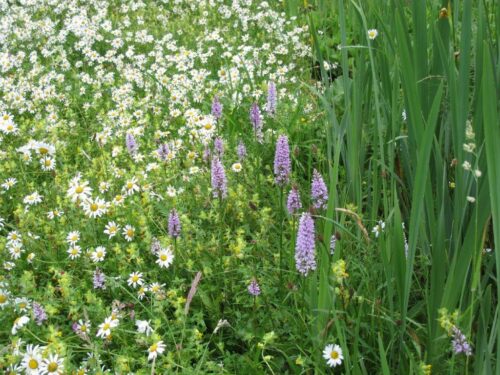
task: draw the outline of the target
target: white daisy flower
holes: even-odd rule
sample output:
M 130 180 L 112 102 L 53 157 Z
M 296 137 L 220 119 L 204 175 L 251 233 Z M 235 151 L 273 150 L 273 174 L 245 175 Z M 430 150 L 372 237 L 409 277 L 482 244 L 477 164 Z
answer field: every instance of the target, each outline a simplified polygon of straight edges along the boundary
M 23 316 L 16 318 L 16 319 L 13 324 L 12 330 L 11 331 L 12 335 L 18 334 L 17 333 L 17 331 L 28 323 L 30 319 L 28 316 Z
M 133 239 L 135 235 L 135 228 L 132 226 L 127 224 L 124 228 L 123 227 L 122 233 L 125 239 L 129 242 L 131 242 Z
M 105 247 L 101 246 L 98 246 L 91 254 L 91 259 L 94 263 L 103 262 L 106 255 L 106 251 Z
M 144 333 L 147 337 L 148 335 L 149 337 L 153 330 L 151 326 L 150 325 L 150 321 L 142 320 L 136 320 L 136 324 L 138 333 Z
M 371 40 L 375 39 L 378 35 L 378 33 L 377 29 L 372 29 L 368 30 L 368 38 Z
M 156 359 L 158 355 L 163 353 L 165 349 L 165 344 L 162 342 L 164 341 L 158 341 L 149 347 L 148 352 L 148 359 L 149 361 L 154 360 Z
M 323 358 L 327 361 L 327 365 L 331 367 L 336 367 L 336 366 L 341 364 L 343 359 L 342 348 L 338 345 L 330 344 L 325 347 L 325 348 L 323 352 Z
M 44 359 L 41 366 L 41 374 L 63 374 L 64 369 L 63 360 L 62 358 L 59 358 L 57 354 L 51 354 L 48 358 Z
M 35 375 L 40 374 L 41 367 L 42 363 L 42 359 L 39 346 L 28 345 L 24 356 L 22 362 L 22 368 L 24 369 L 26 374 Z
M 143 277 L 142 279 L 143 275 L 141 272 L 134 272 L 130 274 L 127 282 L 129 286 L 131 286 L 135 288 L 137 286 L 142 286 L 144 282 Z
M 160 267 L 164 268 L 168 268 L 172 263 L 174 259 L 174 255 L 169 246 L 168 248 L 162 249 L 158 252 L 158 258 L 155 262 L 160 265 Z
M 72 245 L 67 251 L 69 258 L 73 260 L 80 257 L 81 253 L 81 247 L 77 245 Z
M 80 232 L 78 231 L 72 231 L 70 232 L 69 232 L 66 238 L 67 243 L 71 245 L 75 245 L 80 239 Z

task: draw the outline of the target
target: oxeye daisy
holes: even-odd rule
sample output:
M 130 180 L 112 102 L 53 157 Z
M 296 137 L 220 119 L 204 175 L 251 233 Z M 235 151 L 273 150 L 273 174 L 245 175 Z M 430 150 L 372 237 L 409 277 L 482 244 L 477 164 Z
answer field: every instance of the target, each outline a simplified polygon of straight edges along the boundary
M 48 358 L 43 360 L 43 362 L 41 366 L 41 374 L 63 374 L 64 369 L 63 360 L 62 358 L 59 358 L 57 354 L 51 354 Z
M 73 260 L 80 257 L 81 251 L 81 247 L 77 245 L 73 245 L 75 246 L 71 246 L 67 251 L 69 258 Z
M 169 246 L 168 248 L 162 249 L 158 252 L 158 258 L 155 262 L 160 265 L 160 267 L 164 268 L 168 268 L 172 263 L 174 259 L 174 255 Z
M 150 325 L 150 321 L 140 320 L 136 320 L 137 332 L 139 333 L 143 333 L 147 336 L 150 336 L 153 330 L 151 326 Z
M 155 343 L 148 348 L 148 359 L 149 361 L 154 360 L 156 359 L 158 355 L 163 353 L 165 349 L 165 344 L 162 342 L 164 341 L 159 341 Z
M 8 305 L 9 304 L 9 300 L 10 292 L 7 290 L 0 289 L 0 308 L 2 308 L 2 309 Z
M 232 165 L 231 169 L 235 172 L 238 173 L 242 171 L 242 164 L 238 162 L 237 162 L 233 164 Z
M 12 330 L 11 331 L 12 335 L 18 334 L 17 333 L 17 331 L 28 323 L 30 319 L 28 316 L 23 316 L 16 318 L 13 324 Z
M 327 361 L 327 365 L 331 367 L 336 367 L 336 366 L 341 364 L 343 359 L 342 349 L 341 349 L 339 345 L 330 344 L 325 347 L 325 348 L 323 352 L 323 358 Z
M 42 170 L 46 171 L 50 171 L 55 169 L 55 162 L 53 158 L 49 156 L 46 156 L 41 159 L 40 158 L 40 163 Z
M 90 196 L 93 189 L 88 186 L 89 185 L 88 181 L 81 181 L 78 179 L 73 179 L 70 183 L 70 185 L 67 191 L 67 195 L 71 200 L 72 202 L 83 201 L 87 200 Z
M 71 245 L 75 245 L 80 239 L 80 232 L 78 231 L 72 231 L 70 232 L 69 232 L 66 238 L 66 241 Z
M 42 359 L 39 346 L 27 345 L 26 353 L 23 358 L 22 362 L 22 366 L 26 374 L 34 375 L 40 373 L 42 363 Z
M 123 192 L 124 191 L 126 195 L 131 195 L 140 190 L 138 185 L 137 184 L 137 180 L 135 177 L 130 180 L 127 180 L 123 188 Z
M 93 262 L 98 263 L 96 262 L 101 262 L 104 260 L 106 253 L 106 249 L 102 246 L 98 246 L 91 254 L 91 258 Z
M 42 200 L 42 196 L 36 191 L 24 197 L 23 202 L 24 203 L 28 205 L 34 205 L 40 203 Z
M 110 239 L 116 235 L 120 229 L 120 226 L 113 221 L 110 221 L 105 227 L 104 233 L 108 235 Z
M 127 282 L 129 286 L 130 286 L 134 287 L 143 285 L 144 281 L 142 278 L 143 274 L 140 272 L 134 272 L 130 274 Z
M 375 29 L 371 29 L 367 31 L 368 37 L 370 40 L 374 40 L 378 35 L 378 31 Z
M 129 242 L 131 242 L 133 239 L 135 235 L 135 229 L 134 227 L 130 225 L 127 225 L 123 228 L 122 233 L 125 239 Z

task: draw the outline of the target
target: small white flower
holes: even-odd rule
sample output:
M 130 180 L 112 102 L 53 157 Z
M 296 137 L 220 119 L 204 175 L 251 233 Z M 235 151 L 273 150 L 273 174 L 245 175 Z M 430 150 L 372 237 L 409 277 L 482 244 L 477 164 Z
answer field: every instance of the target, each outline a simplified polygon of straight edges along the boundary
M 106 249 L 102 246 L 98 246 L 91 254 L 91 258 L 93 262 L 98 263 L 96 262 L 101 262 L 104 260 L 106 253 Z
M 137 286 L 142 286 L 144 282 L 144 281 L 142 278 L 143 274 L 140 272 L 134 272 L 130 274 L 127 282 L 129 286 L 131 286 L 135 288 Z
M 116 235 L 120 229 L 120 226 L 113 221 L 110 221 L 105 227 L 104 233 L 108 235 L 110 239 Z
M 343 359 L 342 349 L 341 349 L 339 345 L 328 344 L 325 348 L 323 352 L 323 358 L 327 361 L 327 365 L 331 367 L 336 367 L 336 366 L 341 364 Z
M 231 168 L 232 168 L 233 171 L 237 173 L 241 172 L 242 168 L 242 164 L 238 162 L 237 162 L 233 164 Z
M 375 29 L 369 29 L 367 33 L 370 40 L 374 40 L 378 35 L 378 31 Z
M 164 341 L 158 341 L 149 347 L 148 352 L 148 359 L 149 361 L 154 360 L 156 359 L 158 355 L 163 353 L 165 349 L 165 344 L 162 342 Z
M 153 330 L 151 326 L 150 325 L 150 321 L 142 320 L 136 320 L 137 331 L 140 333 L 144 333 L 146 336 L 150 336 Z
M 135 229 L 134 227 L 130 225 L 126 225 L 123 229 L 122 233 L 124 237 L 128 242 L 132 241 L 135 235 Z
M 160 265 L 160 267 L 164 268 L 168 268 L 172 263 L 174 258 L 174 255 L 170 248 L 171 247 L 169 247 L 165 249 L 161 249 L 158 253 L 158 258 L 155 262 Z
M 15 320 L 11 331 L 12 335 L 18 334 L 17 333 L 17 331 L 28 323 L 30 319 L 28 316 L 22 316 L 20 317 L 19 317 Z

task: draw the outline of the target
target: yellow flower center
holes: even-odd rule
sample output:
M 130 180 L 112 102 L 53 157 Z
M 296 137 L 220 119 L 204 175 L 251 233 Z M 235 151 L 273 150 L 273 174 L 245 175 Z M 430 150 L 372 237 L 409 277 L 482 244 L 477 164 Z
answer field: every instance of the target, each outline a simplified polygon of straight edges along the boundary
M 139 276 L 137 275 L 133 275 L 132 277 L 132 281 L 135 282 L 137 282 L 139 280 Z
M 7 300 L 7 296 L 4 294 L 0 294 L 0 304 L 2 304 L 6 302 Z
M 151 346 L 149 349 L 150 352 L 156 352 L 157 350 L 158 345 L 156 343 L 152 345 Z
M 339 357 L 339 355 L 337 351 L 333 351 L 330 353 L 330 357 L 335 360 L 336 359 L 340 358 Z
M 81 325 L 80 329 L 82 332 L 86 332 L 87 330 L 87 329 L 86 325 Z
M 127 232 L 126 231 L 128 237 L 132 237 L 134 234 L 134 230 L 132 229 L 128 229 Z
M 109 323 L 105 323 L 103 326 L 103 330 L 108 330 L 110 328 L 110 324 Z
M 38 361 L 36 359 L 32 358 L 32 360 L 31 358 L 28 364 L 28 367 L 31 369 L 37 369 L 38 367 Z
M 50 362 L 48 366 L 47 367 L 48 371 L 51 372 L 55 372 L 58 368 L 58 364 L 55 362 Z
M 206 130 L 210 130 L 212 128 L 212 124 L 210 123 L 207 123 L 207 125 L 206 123 L 204 127 Z
M 126 184 L 128 190 L 132 189 L 133 187 L 133 183 L 132 182 L 128 182 L 127 185 Z
M 39 153 L 43 155 L 47 154 L 49 150 L 48 149 L 44 147 L 40 147 L 39 149 Z
M 7 131 L 12 131 L 14 129 L 13 125 L 9 124 L 7 127 Z
M 168 256 L 166 254 L 162 254 L 161 256 L 160 254 L 160 258 L 162 261 L 166 261 L 168 258 Z
M 26 303 L 22 302 L 20 303 L 19 304 L 19 308 L 23 309 L 26 308 Z
M 47 167 L 51 166 L 52 162 L 51 159 L 47 159 L 44 161 L 44 165 Z
M 104 255 L 102 251 L 98 251 L 96 255 L 97 255 L 97 259 L 98 258 L 104 257 L 102 256 Z
M 77 186 L 75 190 L 75 191 L 77 194 L 81 194 L 84 190 L 85 189 L 81 186 Z
M 96 203 L 92 203 L 90 206 L 90 210 L 93 212 L 97 211 L 98 209 L 98 205 Z

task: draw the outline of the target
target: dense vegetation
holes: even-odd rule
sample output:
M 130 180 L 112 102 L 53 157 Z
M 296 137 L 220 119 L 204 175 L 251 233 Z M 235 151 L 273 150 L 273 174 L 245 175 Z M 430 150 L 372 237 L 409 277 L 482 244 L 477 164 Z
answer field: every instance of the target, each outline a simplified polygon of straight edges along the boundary
M 500 7 L 496 1 L 296 0 L 133 0 L 0 0 L 0 370 L 10 374 L 261 374 L 499 374 L 500 321 L 498 268 L 500 264 L 500 62 Z

